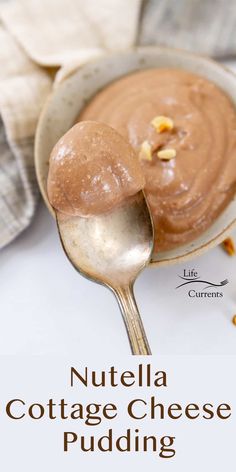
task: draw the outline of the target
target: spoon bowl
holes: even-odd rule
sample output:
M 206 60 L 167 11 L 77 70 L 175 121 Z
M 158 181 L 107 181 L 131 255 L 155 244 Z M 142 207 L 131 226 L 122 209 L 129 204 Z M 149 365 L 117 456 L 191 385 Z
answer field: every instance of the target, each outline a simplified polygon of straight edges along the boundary
M 137 195 L 128 199 L 119 207 L 108 213 L 94 217 L 84 218 L 77 216 L 67 216 L 57 211 L 57 224 L 64 251 L 76 270 L 86 277 L 111 289 L 118 301 L 124 320 L 133 354 L 139 354 L 146 355 L 151 353 L 134 297 L 133 286 L 138 274 L 149 264 L 153 248 L 153 228 L 149 210 L 143 193 L 141 190 Z

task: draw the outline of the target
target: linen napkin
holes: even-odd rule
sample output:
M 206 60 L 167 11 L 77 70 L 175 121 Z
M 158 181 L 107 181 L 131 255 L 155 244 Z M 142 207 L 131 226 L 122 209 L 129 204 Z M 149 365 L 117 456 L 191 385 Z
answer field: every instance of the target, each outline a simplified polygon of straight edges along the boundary
M 39 115 L 43 105 L 50 91 L 73 70 L 90 60 L 111 51 L 126 49 L 138 45 L 148 45 L 153 44 L 179 47 L 219 57 L 228 57 L 236 54 L 236 37 L 234 33 L 236 25 L 236 0 L 139 0 L 0 0 L 0 249 L 7 244 L 29 225 L 35 212 L 38 195 L 33 159 L 34 136 Z

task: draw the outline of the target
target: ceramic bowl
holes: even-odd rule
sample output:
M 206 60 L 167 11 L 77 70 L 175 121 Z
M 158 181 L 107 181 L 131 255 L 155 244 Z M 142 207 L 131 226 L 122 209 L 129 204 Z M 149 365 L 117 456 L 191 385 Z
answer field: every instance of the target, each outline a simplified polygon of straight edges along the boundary
M 44 107 L 38 123 L 35 146 L 35 161 L 37 178 L 42 195 L 49 210 L 53 215 L 53 210 L 48 201 L 46 187 L 50 152 L 57 141 L 75 122 L 78 115 L 89 99 L 93 96 L 102 88 L 111 82 L 122 76 L 137 70 L 152 68 L 181 68 L 203 76 L 212 81 L 227 93 L 236 107 L 236 76 L 225 68 L 210 59 L 174 49 L 153 47 L 154 48 L 140 48 L 121 53 L 109 55 L 82 67 L 58 85 Z M 200 237 L 189 243 L 170 251 L 162 252 L 153 255 L 151 265 L 165 265 L 189 259 L 202 253 L 223 241 L 236 225 L 236 200 L 234 198 L 218 219 Z

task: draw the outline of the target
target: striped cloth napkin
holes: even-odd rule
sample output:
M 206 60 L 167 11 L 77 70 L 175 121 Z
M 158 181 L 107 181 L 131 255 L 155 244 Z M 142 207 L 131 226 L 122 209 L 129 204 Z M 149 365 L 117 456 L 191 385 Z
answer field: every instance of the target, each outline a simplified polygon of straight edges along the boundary
M 0 0 L 0 194 L 0 249 L 7 244 L 29 225 L 34 215 L 38 196 L 38 190 L 35 177 L 33 157 L 34 136 L 38 118 L 43 105 L 50 91 L 73 70 L 87 61 L 111 51 L 126 49 L 136 45 L 158 44 L 181 47 L 215 56 L 228 56 L 236 53 L 236 37 L 233 33 L 235 29 L 236 13 L 235 0 L 168 0 L 50 0 Z

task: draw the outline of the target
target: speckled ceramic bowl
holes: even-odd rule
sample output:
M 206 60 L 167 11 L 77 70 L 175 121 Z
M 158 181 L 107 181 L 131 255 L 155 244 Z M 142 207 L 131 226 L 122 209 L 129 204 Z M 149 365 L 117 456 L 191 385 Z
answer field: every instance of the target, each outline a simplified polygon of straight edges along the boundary
M 178 50 L 157 47 L 137 49 L 107 56 L 95 62 L 89 63 L 78 70 L 57 87 L 45 105 L 39 121 L 36 135 L 35 154 L 36 173 L 41 192 L 49 211 L 53 214 L 53 211 L 48 201 L 46 189 L 46 183 L 48 171 L 48 164 L 50 152 L 57 141 L 74 123 L 80 111 L 89 99 L 110 82 L 124 75 L 136 70 L 149 68 L 168 67 L 182 68 L 201 75 L 211 80 L 227 92 L 236 106 L 236 76 L 214 61 Z M 152 265 L 165 265 L 188 259 L 200 254 L 223 241 L 236 224 L 236 199 L 234 199 L 212 226 L 199 237 L 192 242 L 173 250 L 152 255 Z

